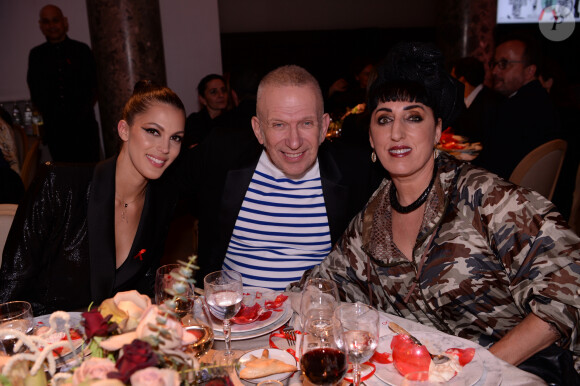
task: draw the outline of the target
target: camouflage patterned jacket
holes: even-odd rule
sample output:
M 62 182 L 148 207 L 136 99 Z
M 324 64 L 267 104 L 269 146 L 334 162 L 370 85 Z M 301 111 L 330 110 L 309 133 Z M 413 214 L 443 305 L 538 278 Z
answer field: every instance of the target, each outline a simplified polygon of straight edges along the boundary
M 555 326 L 561 335 L 559 345 L 580 354 L 580 238 L 571 231 L 552 203 L 533 191 L 513 185 L 484 170 L 451 158 L 445 154 L 439 154 L 437 159 L 438 177 L 428 198 L 423 222 L 413 253 L 413 262 L 409 262 L 392 242 L 389 194 L 390 180 L 385 180 L 371 198 L 362 212 L 355 217 L 330 254 L 310 275 L 331 278 L 336 281 L 342 297 L 349 301 L 362 301 L 383 310 L 476 342 L 488 348 L 531 312 Z M 422 268 L 420 263 L 424 254 L 425 260 Z

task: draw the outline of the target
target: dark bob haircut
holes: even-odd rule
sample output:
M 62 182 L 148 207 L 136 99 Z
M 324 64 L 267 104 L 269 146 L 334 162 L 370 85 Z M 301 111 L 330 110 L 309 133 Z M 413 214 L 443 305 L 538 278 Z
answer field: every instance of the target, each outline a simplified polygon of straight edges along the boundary
M 371 113 L 375 110 L 379 103 L 395 101 L 416 102 L 424 104 L 433 110 L 435 119 L 442 119 L 443 129 L 449 126 L 461 112 L 464 107 L 463 96 L 464 88 L 462 84 L 451 76 L 445 69 L 441 52 L 433 44 L 416 42 L 403 42 L 394 46 L 383 61 L 377 68 L 376 78 L 370 86 L 368 93 L 367 111 Z

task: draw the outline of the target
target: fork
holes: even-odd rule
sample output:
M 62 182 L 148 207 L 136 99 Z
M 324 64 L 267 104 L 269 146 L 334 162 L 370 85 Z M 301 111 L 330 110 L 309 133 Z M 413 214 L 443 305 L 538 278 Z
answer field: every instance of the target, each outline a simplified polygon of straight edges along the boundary
M 296 336 L 294 328 L 288 325 L 287 326 L 283 328 L 282 332 L 289 346 L 295 346 Z

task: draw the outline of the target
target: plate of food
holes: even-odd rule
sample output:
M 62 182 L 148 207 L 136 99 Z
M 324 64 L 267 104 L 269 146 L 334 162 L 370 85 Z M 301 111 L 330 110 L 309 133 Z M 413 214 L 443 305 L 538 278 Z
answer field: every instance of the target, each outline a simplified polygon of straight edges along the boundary
M 256 349 L 245 354 L 239 359 L 238 374 L 239 378 L 247 382 L 256 384 L 265 380 L 274 380 L 283 381 L 291 376 L 297 369 L 297 363 L 295 358 L 289 353 L 283 350 L 275 349 Z
M 84 329 L 81 323 L 82 317 L 80 312 L 68 312 L 70 317 L 69 324 L 69 333 L 72 341 L 72 345 L 66 345 L 59 349 L 55 350 L 54 354 L 58 356 L 62 359 L 67 359 L 69 355 L 74 351 L 77 351 L 82 345 L 84 341 L 83 337 Z M 51 315 L 43 315 L 34 318 L 35 326 L 34 335 L 40 335 L 46 333 L 50 328 L 50 319 Z M 50 343 L 54 343 L 58 341 L 67 341 L 68 339 L 64 324 L 60 321 L 55 330 L 46 338 Z
M 426 348 L 430 354 L 444 354 L 450 357 L 450 361 L 436 366 L 428 357 L 426 365 L 432 378 L 439 380 L 446 380 L 447 384 L 471 386 L 478 382 L 482 377 L 484 368 L 483 361 L 475 350 L 477 345 L 467 340 L 457 337 L 438 332 L 411 332 Z M 421 370 L 410 367 L 416 366 L 418 362 L 414 360 L 405 361 L 404 357 L 393 358 L 394 347 L 402 339 L 394 338 L 396 334 L 389 334 L 381 337 L 376 351 L 376 355 L 385 359 L 375 363 L 377 368 L 375 375 L 384 382 L 390 385 L 400 385 L 404 378 L 403 373 Z M 398 339 L 392 347 L 393 339 Z
M 288 321 L 292 314 L 292 310 L 290 302 L 287 296 L 280 292 L 262 288 L 250 287 L 244 288 L 244 297 L 242 303 L 242 307 L 236 316 L 231 319 L 231 334 L 232 340 L 237 340 L 250 338 L 262 335 L 278 328 Z M 214 332 L 214 339 L 223 340 L 223 326 L 222 321 L 212 317 L 212 325 Z

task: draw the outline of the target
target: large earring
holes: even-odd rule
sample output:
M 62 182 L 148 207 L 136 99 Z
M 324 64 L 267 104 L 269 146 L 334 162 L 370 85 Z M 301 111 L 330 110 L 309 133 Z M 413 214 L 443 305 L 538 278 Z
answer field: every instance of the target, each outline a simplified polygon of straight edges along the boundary
M 374 164 L 377 160 L 377 157 L 375 151 L 373 150 L 371 154 L 371 159 Z

